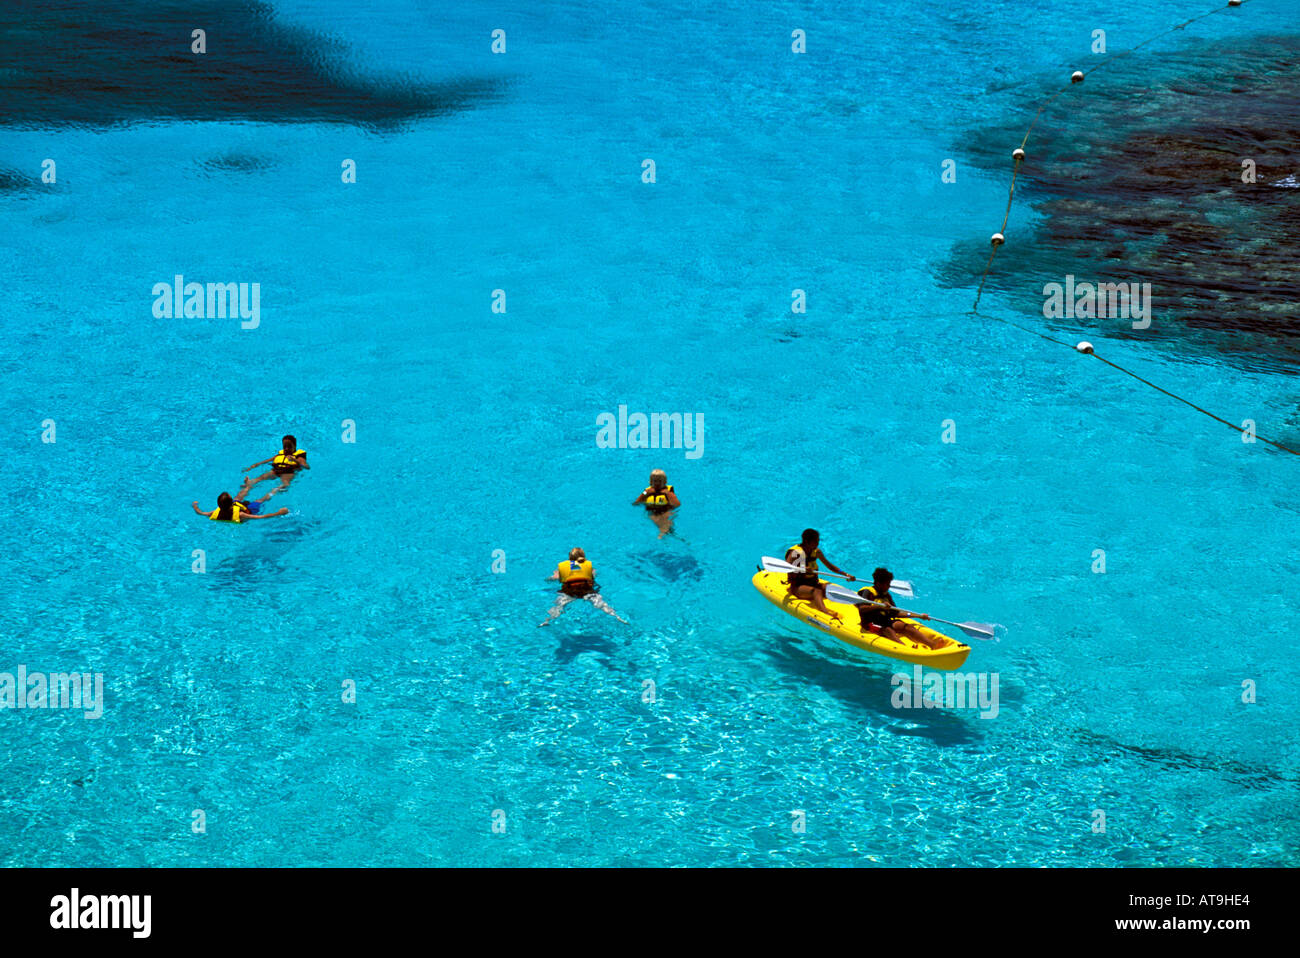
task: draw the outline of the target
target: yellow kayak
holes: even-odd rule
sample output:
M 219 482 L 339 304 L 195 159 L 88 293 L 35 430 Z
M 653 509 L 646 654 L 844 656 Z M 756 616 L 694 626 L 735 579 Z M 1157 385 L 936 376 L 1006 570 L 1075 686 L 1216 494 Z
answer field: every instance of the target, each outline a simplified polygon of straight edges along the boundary
M 827 598 L 824 603 L 828 609 L 840 614 L 840 623 L 820 612 L 809 601 L 792 597 L 788 591 L 786 572 L 759 571 L 752 578 L 753 585 L 762 595 L 789 615 L 837 638 L 850 645 L 891 658 L 940 670 L 953 670 L 961 667 L 970 652 L 970 646 L 942 634 L 914 619 L 901 620 L 915 625 L 926 634 L 943 640 L 942 647 L 933 649 L 907 638 L 889 639 L 862 629 L 858 609 L 852 604 Z

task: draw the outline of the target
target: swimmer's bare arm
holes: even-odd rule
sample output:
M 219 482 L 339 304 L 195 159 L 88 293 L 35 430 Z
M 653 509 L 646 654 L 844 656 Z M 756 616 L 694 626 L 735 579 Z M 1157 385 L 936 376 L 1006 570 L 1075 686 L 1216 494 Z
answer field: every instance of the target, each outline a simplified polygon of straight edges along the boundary
M 199 507 L 199 503 L 196 501 L 192 501 L 192 507 L 195 513 L 199 515 L 206 516 L 209 514 L 206 512 Z
M 267 464 L 273 461 L 274 457 L 269 458 L 255 463 L 246 467 L 241 471 L 250 471 L 262 465 Z
M 679 507 L 681 504 L 674 491 L 669 490 L 667 493 L 668 503 L 670 507 L 675 508 Z
M 286 515 L 289 511 L 287 507 L 282 507 L 281 509 L 273 513 L 268 514 L 248 515 L 243 516 L 243 521 L 247 521 L 251 519 L 263 519 Z
M 559 573 L 557 569 L 550 575 L 546 581 L 553 581 L 559 579 Z
M 643 504 L 646 498 L 646 493 L 644 492 L 633 501 L 632 505 L 638 505 Z
M 309 470 L 311 468 L 306 459 L 306 454 L 296 457 L 297 462 L 301 468 Z
M 820 553 L 820 559 L 829 569 L 838 574 L 843 576 L 849 581 L 857 581 L 855 577 L 845 572 L 829 560 L 824 553 Z

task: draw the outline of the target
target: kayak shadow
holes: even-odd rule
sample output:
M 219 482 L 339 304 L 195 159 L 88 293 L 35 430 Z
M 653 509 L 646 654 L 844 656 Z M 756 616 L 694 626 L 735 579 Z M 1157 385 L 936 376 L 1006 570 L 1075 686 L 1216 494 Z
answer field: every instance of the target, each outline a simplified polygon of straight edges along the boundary
M 890 704 L 895 687 L 890 680 L 895 671 L 910 671 L 912 667 L 900 661 L 894 669 L 886 660 L 867 662 L 836 650 L 818 648 L 814 651 L 801 647 L 797 640 L 778 634 L 770 634 L 770 641 L 764 645 L 768 657 L 786 673 L 816 685 L 856 711 L 868 712 L 890 721 L 885 729 L 894 734 L 921 737 L 943 746 L 961 746 L 977 743 L 983 739 L 974 729 L 969 717 L 939 708 L 897 709 Z

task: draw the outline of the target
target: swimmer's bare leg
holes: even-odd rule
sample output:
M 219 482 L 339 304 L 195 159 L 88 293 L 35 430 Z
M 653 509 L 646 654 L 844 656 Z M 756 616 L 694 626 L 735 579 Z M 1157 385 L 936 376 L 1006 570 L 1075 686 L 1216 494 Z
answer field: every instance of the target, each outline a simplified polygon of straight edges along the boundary
M 592 592 L 583 597 L 597 608 L 606 613 L 614 617 L 624 624 L 629 624 L 626 620 L 619 616 L 615 610 L 607 604 L 599 594 Z
M 293 478 L 293 474 L 281 476 L 281 484 L 273 489 L 258 501 L 263 503 L 273 496 L 287 489 Z
M 243 485 L 235 498 L 240 499 L 244 499 L 254 486 L 268 479 L 276 477 L 274 472 L 267 472 L 252 481 L 246 474 L 243 479 Z
M 547 619 L 537 625 L 543 627 L 548 625 L 561 614 L 566 606 L 576 598 L 566 593 L 560 593 L 557 597 L 555 603 L 549 611 Z
M 660 514 L 651 514 L 651 518 L 659 530 L 658 538 L 662 539 L 665 535 L 673 533 L 673 523 L 674 511 L 670 511 Z

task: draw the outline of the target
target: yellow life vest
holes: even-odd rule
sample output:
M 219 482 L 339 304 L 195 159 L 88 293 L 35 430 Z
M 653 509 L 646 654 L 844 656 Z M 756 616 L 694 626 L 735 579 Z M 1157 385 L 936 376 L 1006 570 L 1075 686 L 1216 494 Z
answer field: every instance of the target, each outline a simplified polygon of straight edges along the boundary
M 786 551 L 786 561 L 797 566 L 802 562 L 804 572 L 814 574 L 818 571 L 817 560 L 823 556 L 819 548 L 814 550 L 811 556 L 806 555 L 801 543 L 789 547 Z M 796 553 L 794 560 L 789 558 L 791 553 Z
M 208 514 L 208 518 L 212 521 L 230 521 L 238 524 L 242 522 L 242 517 L 245 512 L 251 512 L 251 509 L 244 503 L 240 501 L 235 501 L 231 513 L 231 519 L 225 520 L 220 520 L 220 508 L 214 510 Z
M 594 586 L 594 571 L 592 563 L 588 560 L 584 559 L 580 561 L 567 560 L 559 563 L 557 568 L 562 590 L 571 587 Z
M 891 607 L 898 608 L 892 599 L 892 595 L 887 589 L 883 595 L 873 586 L 868 586 L 858 590 L 858 595 L 869 600 L 882 603 Z M 875 610 L 884 615 L 892 615 L 885 610 Z
M 273 471 L 278 472 L 290 472 L 295 471 L 300 468 L 300 463 L 297 462 L 297 457 L 306 455 L 305 451 L 297 448 L 292 455 L 286 453 L 282 450 L 273 457 L 271 463 Z
M 644 503 L 648 508 L 665 507 L 669 507 L 670 503 L 667 495 L 673 491 L 673 485 L 667 484 L 661 489 L 657 490 L 653 487 L 647 487 L 643 493 L 644 499 Z

